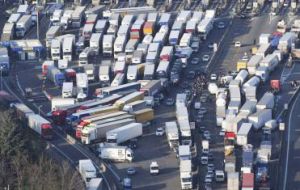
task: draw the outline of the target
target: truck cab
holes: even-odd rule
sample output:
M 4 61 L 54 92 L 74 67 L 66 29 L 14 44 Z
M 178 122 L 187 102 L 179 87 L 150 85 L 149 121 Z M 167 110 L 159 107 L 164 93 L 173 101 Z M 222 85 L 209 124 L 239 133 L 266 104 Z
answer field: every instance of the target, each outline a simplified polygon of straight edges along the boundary
M 159 173 L 159 166 L 157 162 L 156 161 L 152 161 L 154 162 L 151 162 L 150 167 L 150 174 L 153 175 L 158 175 Z

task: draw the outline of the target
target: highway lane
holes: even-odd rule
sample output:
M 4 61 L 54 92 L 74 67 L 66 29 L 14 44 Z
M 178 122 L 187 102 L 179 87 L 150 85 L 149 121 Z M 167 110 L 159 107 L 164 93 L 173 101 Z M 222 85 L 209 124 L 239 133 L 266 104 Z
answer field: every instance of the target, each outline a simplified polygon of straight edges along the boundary
M 288 124 L 286 129 L 287 147 L 286 151 L 287 151 L 286 155 L 284 182 L 283 190 L 298 190 L 300 186 L 300 167 L 299 163 L 300 159 L 300 124 L 299 126 L 300 118 L 300 96 L 299 93 L 291 107 L 290 113 L 288 119 Z

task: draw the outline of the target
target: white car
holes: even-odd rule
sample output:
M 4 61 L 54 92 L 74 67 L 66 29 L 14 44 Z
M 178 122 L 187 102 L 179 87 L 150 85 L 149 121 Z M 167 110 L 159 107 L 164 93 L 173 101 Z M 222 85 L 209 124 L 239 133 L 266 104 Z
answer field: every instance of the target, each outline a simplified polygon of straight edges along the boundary
M 215 74 L 211 74 L 210 76 L 210 80 L 215 81 L 217 80 L 217 75 Z
M 234 45 L 236 47 L 241 47 L 241 42 L 240 41 L 236 41 Z
M 158 127 L 160 128 L 157 128 L 155 133 L 157 137 L 158 136 L 163 136 L 165 131 L 164 130 L 162 127 Z
M 202 61 L 207 62 L 208 62 L 210 58 L 209 55 L 203 55 L 202 60 Z
M 159 166 L 157 162 L 156 161 L 152 161 L 154 162 L 151 162 L 150 167 L 150 174 L 153 175 L 158 175 L 159 173 Z

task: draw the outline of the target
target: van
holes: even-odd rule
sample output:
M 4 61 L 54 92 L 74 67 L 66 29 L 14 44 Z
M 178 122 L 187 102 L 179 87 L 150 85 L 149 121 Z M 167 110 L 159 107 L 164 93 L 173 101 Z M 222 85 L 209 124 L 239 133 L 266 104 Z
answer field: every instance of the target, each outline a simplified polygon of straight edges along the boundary
M 224 171 L 220 170 L 216 170 L 215 173 L 215 181 L 218 182 L 223 182 L 225 180 L 225 176 Z

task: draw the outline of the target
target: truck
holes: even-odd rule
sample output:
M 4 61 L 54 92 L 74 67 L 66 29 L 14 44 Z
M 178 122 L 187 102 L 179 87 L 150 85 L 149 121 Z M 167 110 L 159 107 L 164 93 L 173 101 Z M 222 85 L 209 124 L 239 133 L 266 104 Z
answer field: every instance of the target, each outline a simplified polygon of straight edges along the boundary
M 197 22 L 193 20 L 189 20 L 186 25 L 185 32 L 188 33 L 194 34 L 196 29 Z
M 270 109 L 264 109 L 260 110 L 256 110 L 258 111 L 252 114 L 248 117 L 249 122 L 253 124 L 254 129 L 258 130 L 259 129 L 264 126 L 264 123 L 272 119 L 272 110 Z
M 110 65 L 106 65 L 102 64 L 99 67 L 99 80 L 101 84 L 102 87 L 107 86 L 109 85 L 110 81 Z
M 52 126 L 50 122 L 41 116 L 37 114 L 29 114 L 27 115 L 28 123 L 28 127 L 35 131 L 37 133 L 44 138 L 48 140 L 51 140 L 53 136 Z
M 275 104 L 275 97 L 273 93 L 267 92 L 262 96 L 262 98 L 260 100 L 256 105 L 256 109 L 258 110 L 269 109 L 273 109 Z
M 47 78 L 47 79 L 51 81 L 57 86 L 62 86 L 65 79 L 65 76 L 64 75 L 58 68 L 54 67 L 50 67 L 49 69 L 48 67 Z
M 166 136 L 167 137 L 170 148 L 174 150 L 178 147 L 179 143 L 179 133 L 176 121 L 171 121 L 169 122 L 165 122 L 165 126 Z
M 173 46 L 164 46 L 160 54 L 160 60 L 163 61 L 172 61 L 172 57 L 173 57 L 174 50 Z
M 257 154 L 257 159 L 256 157 L 257 162 L 263 164 L 267 164 L 270 160 L 270 159 L 272 152 L 272 146 L 271 141 L 262 141 L 258 149 Z
M 15 13 L 11 14 L 7 21 L 7 23 L 16 24 L 21 17 L 22 15 L 19 13 Z
M 143 78 L 145 80 L 153 80 L 154 78 L 155 68 L 155 64 L 146 64 L 145 66 Z
M 98 114 L 109 113 L 113 112 L 118 111 L 118 110 L 119 109 L 114 106 L 103 106 L 101 105 L 99 106 L 85 110 L 82 110 L 78 112 L 74 113 L 69 116 L 66 117 L 67 124 L 71 126 L 76 126 L 80 120 L 84 117 Z
M 93 52 L 92 48 L 88 47 L 86 47 L 79 55 L 79 66 L 84 66 L 90 63 L 91 55 L 92 57 Z
M 53 39 L 51 42 L 51 56 L 52 60 L 57 60 L 61 59 L 61 53 L 62 45 L 62 41 L 59 39 Z
M 15 28 L 15 24 L 13 23 L 5 23 L 5 25 L 4 25 L 1 37 L 1 41 L 9 41 L 13 39 L 14 38 Z
M 56 111 L 57 109 L 57 107 L 59 107 L 73 105 L 75 104 L 75 99 L 73 98 L 66 98 L 54 97 L 56 98 L 52 98 L 51 101 L 51 109 L 52 111 Z
M 279 41 L 278 48 L 281 52 L 285 53 L 289 53 L 292 47 L 293 43 L 295 43 L 295 41 L 297 37 L 297 35 L 293 32 L 288 32 L 286 33 L 281 37 Z
M 181 143 L 185 145 L 191 145 L 191 130 L 190 126 L 189 121 L 188 119 L 181 119 L 179 120 L 178 121 L 179 127 L 181 134 Z
M 129 65 L 127 71 L 127 82 L 133 82 L 137 80 L 138 76 L 138 66 L 136 65 Z
M 72 98 L 74 95 L 75 94 L 73 86 L 73 82 L 63 82 L 62 89 L 62 97 L 65 98 Z
M 257 68 L 255 72 L 255 75 L 259 77 L 260 77 L 260 79 L 264 82 L 265 82 L 269 79 L 270 71 L 268 68 L 269 67 L 260 66 L 258 67 Z
M 133 52 L 135 51 L 138 44 L 138 40 L 136 39 L 130 39 L 127 43 L 125 47 L 126 59 L 127 62 L 131 62 L 133 56 Z
M 78 168 L 79 172 L 84 180 L 86 182 L 84 183 L 90 182 L 90 180 L 97 177 L 97 170 L 93 163 L 93 161 L 89 159 L 84 159 L 86 160 L 79 160 L 79 164 Z
M 135 112 L 131 113 L 135 116 L 136 122 L 138 122 L 144 124 L 149 124 L 149 122 L 151 122 L 154 118 L 154 113 L 153 109 L 149 108 L 147 108 L 145 109 L 139 110 Z
M 148 35 L 152 35 L 154 33 L 154 29 L 155 23 L 151 22 L 145 22 L 144 26 L 143 27 L 143 33 L 145 36 Z
M 114 106 L 118 107 L 119 109 L 123 109 L 124 105 L 138 100 L 142 100 L 144 98 L 144 94 L 143 92 L 135 91 L 137 92 L 133 92 L 117 100 L 114 104 Z
M 124 83 L 125 75 L 124 73 L 117 73 L 115 76 L 115 77 L 111 84 L 111 87 L 116 87 Z
M 77 6 L 71 16 L 71 21 L 73 29 L 74 28 L 78 28 L 82 25 L 84 18 L 84 16 L 85 12 L 84 14 L 86 7 L 84 6 Z
M 99 55 L 100 51 L 101 51 L 101 47 L 103 34 L 99 33 L 92 33 L 89 43 L 90 47 L 91 48 L 94 55 Z
M 131 92 L 136 92 L 134 91 L 140 90 L 141 86 L 142 85 L 138 82 L 132 82 L 134 83 L 129 83 L 121 85 L 117 87 L 111 87 L 99 88 L 95 90 L 95 95 L 98 97 L 104 98 L 104 97 L 117 93 L 122 94 L 127 94 Z
M 61 27 L 59 26 L 51 26 L 48 30 L 46 34 L 46 47 L 49 48 L 51 47 L 51 43 L 52 41 L 55 37 L 60 35 L 61 33 Z
M 277 55 L 273 53 L 268 55 L 259 63 L 259 66 L 263 67 L 267 67 L 270 72 L 274 71 L 274 70 L 277 66 L 279 64 L 279 60 Z
M 165 25 L 169 26 L 171 17 L 171 14 L 167 13 L 163 13 L 160 18 L 158 22 L 158 25 L 162 26 Z
M 88 183 L 87 185 L 86 183 L 87 190 L 99 190 L 103 189 L 103 186 L 104 182 L 103 178 L 92 178 Z M 92 0 L 94 1 L 96 0 Z
M 137 64 L 135 65 L 140 64 L 141 64 L 143 60 L 143 51 L 139 50 L 135 50 L 133 53 L 132 58 L 131 60 L 132 64 Z
M 142 51 L 143 55 L 143 59 L 144 58 L 148 51 L 149 44 L 147 44 L 143 42 L 141 43 L 139 43 L 136 50 L 138 51 Z M 151 39 L 150 44 L 152 41 Z M 144 40 L 146 38 L 145 36 Z
M 247 64 L 247 69 L 250 75 L 254 75 L 257 67 L 259 66 L 259 64 L 263 58 L 263 56 L 259 55 L 255 55 L 251 57 Z
M 201 20 L 197 27 L 198 32 L 200 36 L 203 40 L 207 40 L 206 39 L 210 32 L 213 28 L 213 19 L 215 18 L 203 18 L 205 19 Z
M 236 76 L 234 80 L 238 80 L 242 86 L 243 82 L 244 83 L 247 78 L 249 73 L 247 73 L 249 72 L 245 70 L 241 70 L 241 72 L 240 70 L 237 76 Z
M 252 173 L 243 173 L 242 176 L 242 186 L 241 190 L 254 190 L 254 174 Z
M 159 80 L 150 80 L 152 81 L 148 81 L 150 82 L 148 83 L 140 89 L 140 92 L 143 92 L 145 96 L 153 96 L 159 92 L 160 92 L 162 88 L 161 81 Z
M 193 180 L 192 169 L 192 161 L 190 160 L 180 160 L 180 177 L 181 185 L 181 189 L 192 189 L 193 187 L 192 178 Z
M 85 73 L 87 76 L 87 78 L 89 82 L 91 81 L 95 81 L 95 66 L 92 64 L 86 64 L 88 65 L 84 65 L 84 69 Z
M 83 101 L 88 95 L 88 77 L 86 73 L 77 73 L 76 75 L 77 91 L 77 100 L 79 101 Z
M 255 54 L 260 56 L 264 57 L 268 54 L 270 53 L 271 49 L 271 44 L 269 43 L 267 44 L 261 44 L 257 50 Z
M 129 148 L 125 146 L 114 146 L 104 145 L 104 147 L 100 147 L 99 156 L 101 158 L 107 160 L 115 161 L 120 162 L 126 162 L 124 161 L 132 162 L 134 158 L 134 156 L 133 151 Z
M 242 156 L 242 163 L 241 172 L 246 173 L 251 173 L 253 169 L 254 162 L 254 158 L 253 147 L 251 144 L 246 144 L 248 145 L 243 145 Z
M 242 123 L 242 124 L 239 130 L 238 129 L 237 138 L 237 144 L 241 146 L 247 145 L 248 143 L 248 139 L 249 133 L 252 127 L 252 124 L 250 123 Z
M 32 26 L 32 22 L 31 15 L 23 15 L 16 24 L 16 37 L 21 38 L 25 36 L 25 35 L 31 27 Z
M 209 141 L 207 140 L 202 140 L 202 153 L 206 154 L 209 153 Z
M 143 135 L 143 129 L 142 124 L 138 123 L 132 123 L 127 125 L 126 125 L 116 129 L 108 131 L 106 134 L 106 138 L 107 144 L 116 145 L 118 145 L 131 139 L 136 138 Z
M 256 107 L 257 101 L 255 100 L 246 100 L 246 101 L 241 108 L 240 111 L 241 112 L 245 113 L 250 114 L 254 113 L 256 111 Z
M 69 36 L 65 38 L 64 37 L 63 44 L 63 59 L 65 59 L 69 61 L 72 61 L 73 57 L 73 55 L 74 51 L 73 51 L 75 43 L 75 36 Z
M 108 21 L 105 19 L 99 19 L 96 23 L 95 28 L 95 32 L 98 33 L 105 33 L 108 27 Z
M 160 61 L 158 66 L 156 70 L 156 77 L 157 79 L 168 78 L 169 71 L 169 67 L 170 63 L 169 61 Z
M 192 34 L 190 33 L 184 33 L 182 37 L 181 38 L 179 45 L 179 46 L 183 47 L 187 47 L 190 46 L 192 37 Z
M 253 86 L 251 87 L 258 87 L 260 83 L 261 80 L 260 77 L 256 76 L 254 76 L 252 77 L 242 85 L 244 86 L 242 88 L 244 93 L 246 90 L 246 88 Z
M 227 189 L 234 190 L 239 190 L 239 173 L 237 172 L 229 172 L 231 173 L 227 173 Z
M 74 11 L 75 10 L 65 10 L 63 14 L 63 15 L 60 20 L 60 24 L 65 30 L 69 28 L 71 26 L 72 20 L 72 15 Z
M 2 74 L 4 74 L 4 75 L 9 73 L 10 67 L 10 57 L 9 57 L 7 48 L 0 48 L 0 63 Z
M 51 24 L 54 26 L 59 26 L 60 24 L 61 17 L 63 16 L 63 10 L 59 9 L 58 9 L 54 10 L 54 11 L 51 17 L 50 18 Z
M 100 140 L 106 138 L 106 133 L 111 130 L 118 128 L 131 123 L 133 123 L 136 121 L 133 119 L 126 118 L 128 119 L 124 119 L 110 122 L 102 124 L 91 126 L 84 127 L 82 130 L 81 136 L 81 140 L 83 144 L 89 144 Z
M 140 100 L 132 102 L 128 104 L 126 104 L 124 105 L 123 110 L 124 111 L 131 113 L 135 112 L 139 110 L 144 109 L 147 107 L 146 102 L 145 100 Z
M 181 36 L 181 32 L 177 30 L 175 31 L 176 30 L 171 30 L 169 37 L 169 44 L 172 45 L 177 45 Z
M 113 71 L 115 75 L 118 73 L 125 73 L 126 63 L 125 61 L 117 61 L 114 66 Z
M 127 37 L 125 36 L 118 36 L 115 41 L 114 44 L 114 57 L 117 58 L 118 58 L 118 54 L 124 52 L 125 50 L 125 46 L 127 41 Z
M 102 45 L 103 51 L 103 56 L 111 57 L 113 54 L 113 50 L 114 36 L 112 35 L 104 35 L 103 38 L 103 47 Z
M 179 145 L 178 148 L 178 156 L 180 160 L 180 161 L 185 160 L 191 160 L 191 153 L 190 146 L 188 145 Z

